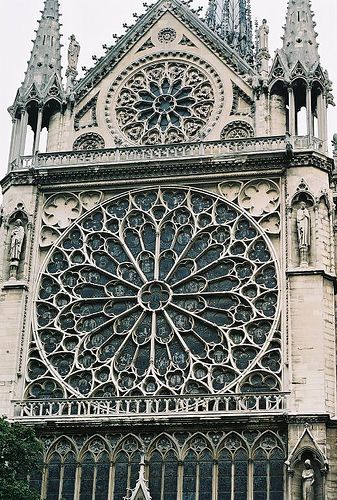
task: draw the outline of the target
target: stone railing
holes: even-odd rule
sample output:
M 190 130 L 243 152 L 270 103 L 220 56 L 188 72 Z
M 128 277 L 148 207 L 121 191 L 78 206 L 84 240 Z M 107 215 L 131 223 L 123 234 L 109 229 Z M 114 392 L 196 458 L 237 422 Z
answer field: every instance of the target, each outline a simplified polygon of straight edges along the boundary
M 287 410 L 287 393 L 250 393 L 247 394 L 207 395 L 176 396 L 176 397 L 164 396 L 119 398 L 107 399 L 63 399 L 14 401 L 14 419 L 31 421 L 40 420 L 82 420 L 88 418 L 125 418 L 143 420 L 157 418 L 169 418 L 176 417 L 180 418 L 198 416 L 220 416 L 232 414 L 271 413 L 282 414 Z
M 21 157 L 20 161 L 12 162 L 12 169 L 20 169 L 33 167 L 38 168 L 78 166 L 84 165 L 88 166 L 92 165 L 94 166 L 107 164 L 111 165 L 116 164 L 145 162 L 181 159 L 208 158 L 215 158 L 230 155 L 283 151 L 286 151 L 286 138 L 282 136 L 275 137 L 264 137 L 244 139 L 177 144 L 168 145 L 140 146 L 99 150 L 50 153 L 37 154 L 35 157 Z

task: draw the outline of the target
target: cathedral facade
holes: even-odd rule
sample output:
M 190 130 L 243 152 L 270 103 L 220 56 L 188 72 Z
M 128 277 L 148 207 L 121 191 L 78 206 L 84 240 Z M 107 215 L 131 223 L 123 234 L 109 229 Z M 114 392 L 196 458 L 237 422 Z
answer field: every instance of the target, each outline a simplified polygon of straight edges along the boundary
M 10 110 L 13 126 L 8 173 L 1 182 L 4 197 L 0 231 L 0 303 L 2 359 L 0 366 L 0 409 L 10 420 L 34 426 L 44 446 L 41 469 L 28 479 L 44 500 L 332 500 L 337 498 L 335 263 L 333 179 L 334 163 L 328 152 L 327 109 L 333 102 L 330 78 L 320 63 L 313 16 L 309 0 L 289 0 L 282 48 L 270 59 L 267 20 L 263 20 L 254 38 L 249 0 L 210 0 L 205 18 L 186 0 L 159 0 L 148 6 L 131 27 L 78 79 L 79 44 L 74 35 L 70 39 L 65 83 L 62 79 L 59 0 L 45 1 L 25 79 Z M 42 134 L 47 134 L 46 151 L 42 152 Z M 29 132 L 33 138 L 27 151 Z

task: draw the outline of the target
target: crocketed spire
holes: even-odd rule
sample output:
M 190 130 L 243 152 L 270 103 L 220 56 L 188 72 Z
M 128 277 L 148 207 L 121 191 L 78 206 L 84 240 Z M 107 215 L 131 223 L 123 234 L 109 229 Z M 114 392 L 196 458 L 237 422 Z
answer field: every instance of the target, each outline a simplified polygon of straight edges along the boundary
M 310 0 L 289 0 L 287 16 L 283 41 L 283 50 L 286 55 L 290 70 L 299 62 L 308 70 L 319 63 L 318 44 L 316 40 L 317 36 L 315 29 L 316 24 L 313 18 L 314 14 L 311 8 L 311 4 Z
M 250 0 L 209 0 L 209 3 L 206 16 L 206 24 L 214 31 L 235 50 L 236 50 L 243 59 L 252 62 L 253 56 L 253 47 L 252 24 Z
M 36 31 L 36 35 L 27 70 L 24 81 L 20 90 L 22 96 L 35 84 L 37 92 L 43 92 L 54 76 L 61 82 L 61 44 L 59 3 L 58 0 L 45 0 L 44 8 L 41 12 L 42 16 L 39 22 L 39 26 Z

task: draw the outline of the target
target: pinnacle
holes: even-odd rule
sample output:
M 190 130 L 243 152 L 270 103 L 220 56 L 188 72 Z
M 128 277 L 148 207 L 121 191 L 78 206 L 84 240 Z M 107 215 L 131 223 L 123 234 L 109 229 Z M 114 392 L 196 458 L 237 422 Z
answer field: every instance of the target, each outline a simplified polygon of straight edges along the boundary
M 311 9 L 311 4 L 310 0 L 289 0 L 285 32 L 283 39 L 283 49 L 288 59 L 289 68 L 292 69 L 299 61 L 309 70 L 319 62 L 317 35 L 315 28 L 316 24 L 313 18 L 313 13 Z
M 35 30 L 36 36 L 33 45 L 27 71 L 25 75 L 25 79 L 21 89 L 21 94 L 25 94 L 34 83 L 41 92 L 55 75 L 61 79 L 61 62 L 60 25 L 59 0 L 45 0 L 43 9 L 41 12 L 41 17 L 38 23 L 38 29 Z

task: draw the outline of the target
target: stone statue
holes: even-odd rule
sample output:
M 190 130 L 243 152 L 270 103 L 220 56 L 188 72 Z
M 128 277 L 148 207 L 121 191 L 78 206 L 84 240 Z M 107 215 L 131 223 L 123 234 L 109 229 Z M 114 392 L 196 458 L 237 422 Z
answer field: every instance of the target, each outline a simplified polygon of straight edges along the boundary
M 297 223 L 298 245 L 300 257 L 300 267 L 308 267 L 309 256 L 310 238 L 310 215 L 305 202 L 301 202 L 298 210 L 297 211 L 296 221 Z
M 314 492 L 315 474 L 311 464 L 311 460 L 307 459 L 304 465 L 305 467 L 302 473 L 302 499 L 305 500 L 314 500 L 315 497 Z
M 298 241 L 299 249 L 306 248 L 310 247 L 310 215 L 305 202 L 301 202 L 300 207 L 297 212 L 297 223 Z
M 80 46 L 74 35 L 70 35 L 72 36 L 69 38 L 70 42 L 68 50 L 68 70 L 77 71 L 78 62 L 80 51 Z
M 11 234 L 10 239 L 10 248 L 9 252 L 10 260 L 10 270 L 9 274 L 11 279 L 16 279 L 19 265 L 21 259 L 22 253 L 23 244 L 25 235 L 25 230 L 21 219 L 17 219 L 14 224 Z
M 269 45 L 269 32 L 270 30 L 266 19 L 263 19 L 262 24 L 259 28 L 258 32 L 259 44 L 259 49 L 262 50 L 267 49 L 268 51 Z
M 20 261 L 21 257 L 22 249 L 25 233 L 21 218 L 15 221 L 14 227 L 11 234 L 10 245 L 10 261 Z

